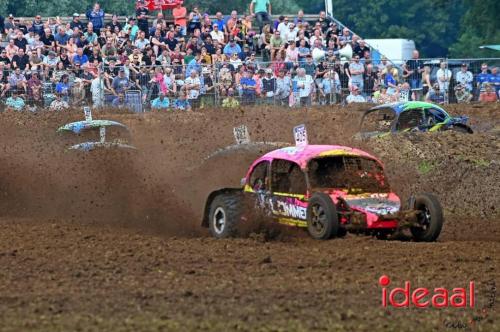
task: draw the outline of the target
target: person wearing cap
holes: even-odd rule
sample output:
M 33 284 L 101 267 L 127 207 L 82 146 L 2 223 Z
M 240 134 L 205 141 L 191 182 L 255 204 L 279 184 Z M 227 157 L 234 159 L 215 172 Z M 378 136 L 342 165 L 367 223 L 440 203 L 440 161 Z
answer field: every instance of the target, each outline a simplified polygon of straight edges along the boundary
M 18 23 L 15 22 L 14 17 L 12 14 L 9 14 L 8 19 L 4 24 L 4 28 L 6 31 L 13 30 L 18 27 Z
M 262 79 L 262 94 L 265 96 L 267 105 L 268 104 L 274 104 L 276 88 L 276 78 L 272 75 L 274 74 L 272 69 L 268 67 L 265 71 L 265 75 Z
M 239 44 L 238 45 L 233 37 L 230 37 L 229 41 L 225 46 L 223 50 L 224 55 L 230 57 L 234 54 L 239 55 L 239 54 L 242 50 Z
M 468 103 L 472 100 L 473 96 L 471 92 L 468 90 L 464 84 L 459 83 L 454 87 L 455 97 L 458 103 Z
M 61 77 L 60 81 L 56 84 L 56 90 L 55 88 L 56 93 L 60 94 L 64 101 L 69 101 L 69 96 L 71 88 L 71 85 L 69 81 L 69 75 L 64 73 Z
M 72 29 L 72 31 L 75 27 L 82 31 L 84 30 L 84 26 L 80 20 L 80 14 L 76 13 L 73 13 L 72 20 L 70 23 L 70 29 Z
M 247 105 L 251 105 L 255 104 L 256 96 L 256 87 L 257 83 L 253 77 L 252 78 L 252 73 L 248 71 L 244 71 L 243 73 L 243 77 L 241 78 L 240 83 L 242 90 L 242 104 Z
M 275 102 L 280 106 L 289 106 L 290 103 L 289 100 L 291 89 L 292 82 L 290 77 L 285 69 L 280 69 L 276 81 Z
M 54 51 L 49 51 L 47 55 L 48 56 L 45 56 L 42 63 L 45 70 L 49 70 L 54 69 L 59 61 L 59 59 Z
M 359 87 L 355 85 L 353 85 L 351 89 L 351 92 L 348 97 L 347 95 L 346 101 L 348 104 L 355 103 L 362 103 L 366 102 L 365 98 L 361 95 L 361 92 Z
M 126 77 L 125 73 L 125 69 L 121 66 L 118 71 L 118 76 L 114 77 L 111 85 L 111 89 L 112 93 L 116 96 L 121 93 L 125 93 L 130 87 L 130 82 L 128 78 Z
M 220 44 L 224 44 L 224 33 L 220 30 L 219 29 L 219 25 L 216 23 L 214 23 L 212 27 L 213 27 L 213 29 L 210 33 L 211 38 L 215 41 L 216 39 Z
M 100 31 L 100 29 L 104 27 L 104 19 L 105 15 L 104 11 L 100 8 L 100 4 L 99 3 L 95 3 L 92 9 L 89 9 L 86 14 L 87 17 L 90 23 L 91 22 L 93 26 L 93 27 L 96 31 Z
M 461 70 L 456 73 L 455 80 L 465 88 L 468 92 L 472 92 L 473 74 L 469 71 L 466 63 L 461 64 Z
M 130 17 L 127 22 L 123 29 L 124 32 L 129 35 L 129 37 L 130 41 L 134 42 L 136 38 L 139 31 L 139 27 L 137 25 L 134 17 Z
M 432 102 L 438 104 L 444 104 L 445 100 L 445 91 L 443 91 L 440 87 L 440 85 L 437 81 L 432 87 L 428 93 L 426 97 L 426 101 L 428 102 Z

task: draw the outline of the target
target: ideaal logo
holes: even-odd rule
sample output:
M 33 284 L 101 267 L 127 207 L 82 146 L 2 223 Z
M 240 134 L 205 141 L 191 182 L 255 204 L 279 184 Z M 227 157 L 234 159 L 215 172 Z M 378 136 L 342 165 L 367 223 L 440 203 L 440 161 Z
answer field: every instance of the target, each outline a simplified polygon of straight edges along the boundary
M 404 287 L 398 287 L 388 290 L 391 281 L 388 276 L 384 275 L 379 278 L 379 285 L 382 286 L 382 307 L 391 306 L 397 308 L 407 308 L 411 306 L 419 308 L 426 308 L 430 306 L 437 308 L 454 307 L 459 308 L 463 308 L 467 307 L 474 308 L 475 304 L 475 286 L 474 281 L 470 281 L 468 287 L 458 288 L 454 288 L 451 290 L 441 287 L 432 290 L 422 287 L 412 289 L 410 281 L 405 281 Z
M 404 287 L 396 287 L 389 290 L 388 287 L 391 283 L 390 277 L 384 275 L 379 278 L 379 285 L 382 286 L 382 307 L 408 308 L 412 306 L 419 308 L 426 308 L 430 306 L 437 308 L 453 307 L 458 308 L 464 308 L 468 307 L 473 309 L 476 307 L 475 288 L 475 281 L 470 281 L 467 287 L 459 288 L 454 288 L 450 290 L 440 287 L 432 290 L 422 287 L 412 289 L 410 281 L 405 281 Z M 486 319 L 495 306 L 496 298 L 496 284 L 493 279 L 483 284 L 487 289 L 486 303 L 478 308 L 479 313 L 475 312 L 470 319 L 465 321 L 445 319 L 443 322 L 445 327 L 449 329 L 460 329 L 469 330 L 476 324 Z

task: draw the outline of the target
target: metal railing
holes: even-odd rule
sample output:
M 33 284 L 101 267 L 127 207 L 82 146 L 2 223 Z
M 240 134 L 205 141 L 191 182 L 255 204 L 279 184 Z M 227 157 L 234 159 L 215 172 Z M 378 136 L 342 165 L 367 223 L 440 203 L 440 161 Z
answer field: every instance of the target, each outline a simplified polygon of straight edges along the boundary
M 0 100 L 5 107 L 23 104 L 25 109 L 46 108 L 64 103 L 70 106 L 92 105 L 96 107 L 118 107 L 140 112 L 154 108 L 167 109 L 181 108 L 187 102 L 194 109 L 216 106 L 229 107 L 266 104 L 292 107 L 308 105 L 343 104 L 353 101 L 361 101 L 379 103 L 404 100 L 424 100 L 442 104 L 462 102 L 475 102 L 483 100 L 482 95 L 496 93 L 497 97 L 500 89 L 497 69 L 500 65 L 500 58 L 486 59 L 419 59 L 423 73 L 412 77 L 403 70 L 381 62 L 377 63 L 367 59 L 359 61 L 366 72 L 362 75 L 350 75 L 353 61 L 320 61 L 316 63 L 302 59 L 295 62 L 279 61 L 270 62 L 254 61 L 220 61 L 209 65 L 190 63 L 186 65 L 130 66 L 124 67 L 106 65 L 100 68 L 71 69 L 41 68 L 34 70 L 0 70 Z M 487 71 L 482 73 L 482 64 L 487 64 Z M 124 68 L 122 75 L 119 68 Z

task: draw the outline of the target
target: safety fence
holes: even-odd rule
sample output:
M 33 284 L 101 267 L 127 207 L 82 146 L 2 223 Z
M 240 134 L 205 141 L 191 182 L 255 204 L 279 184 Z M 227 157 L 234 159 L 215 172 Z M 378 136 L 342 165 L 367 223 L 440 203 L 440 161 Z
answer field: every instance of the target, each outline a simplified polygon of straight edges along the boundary
M 54 104 L 55 109 L 83 105 L 117 107 L 140 112 L 153 108 L 166 109 L 197 109 L 215 106 L 232 108 L 242 105 L 280 105 L 290 107 L 316 105 L 343 104 L 354 102 L 364 102 L 381 103 L 408 100 L 425 100 L 443 104 L 450 103 L 492 100 L 494 94 L 498 98 L 500 79 L 498 72 L 500 58 L 490 59 L 420 59 L 416 66 L 410 63 L 406 70 L 402 61 L 393 61 L 402 65 L 396 66 L 381 60 L 362 59 L 358 60 L 332 57 L 319 60 L 306 58 L 295 61 L 281 61 L 265 62 L 251 59 L 246 61 L 234 58 L 229 60 L 212 58 L 213 64 L 192 62 L 176 65 L 169 61 L 154 66 L 108 65 L 97 68 L 91 66 L 75 69 L 66 69 L 62 67 L 42 67 L 29 70 L 0 70 L 0 97 L 4 104 L 12 108 L 47 108 Z M 408 73 L 412 66 L 418 73 Z

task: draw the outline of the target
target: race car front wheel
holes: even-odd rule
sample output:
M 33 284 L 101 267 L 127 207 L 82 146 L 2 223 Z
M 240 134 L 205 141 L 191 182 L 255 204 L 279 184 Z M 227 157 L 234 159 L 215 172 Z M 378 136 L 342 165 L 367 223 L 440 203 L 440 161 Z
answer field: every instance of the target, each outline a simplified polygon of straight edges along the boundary
M 415 240 L 421 242 L 431 242 L 437 239 L 441 231 L 444 221 L 442 208 L 436 196 L 428 193 L 424 193 L 415 196 L 415 204 L 414 208 L 419 211 L 418 220 L 420 224 L 420 227 L 412 227 L 410 230 Z
M 217 238 L 226 238 L 236 236 L 236 226 L 241 217 L 240 208 L 240 200 L 237 195 L 227 194 L 223 194 L 215 197 L 211 203 L 209 215 L 209 229 L 212 235 Z
M 315 239 L 325 240 L 337 235 L 339 231 L 339 223 L 337 211 L 331 199 L 327 194 L 321 193 L 315 193 L 310 200 L 307 209 L 307 215 L 308 231 L 311 236 Z

